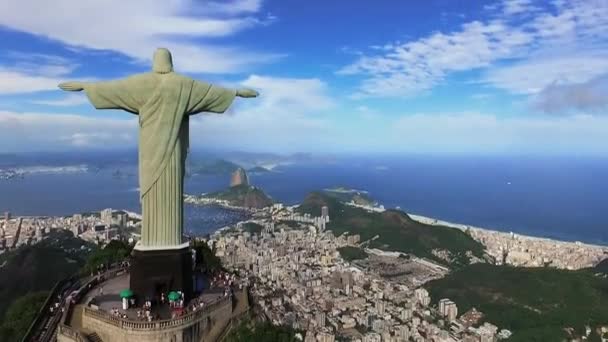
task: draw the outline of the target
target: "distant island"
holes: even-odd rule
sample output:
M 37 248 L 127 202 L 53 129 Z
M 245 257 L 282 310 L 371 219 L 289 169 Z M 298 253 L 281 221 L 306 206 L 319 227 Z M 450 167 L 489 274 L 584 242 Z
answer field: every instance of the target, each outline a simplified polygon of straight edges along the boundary
M 256 166 L 246 170 L 250 173 L 259 174 L 263 173 L 267 173 L 272 172 L 271 170 L 261 166 Z
M 27 166 L 11 168 L 0 168 L 0 180 L 18 179 L 22 179 L 29 175 L 42 174 L 59 174 L 78 173 L 82 173 L 91 171 L 89 166 L 85 164 L 78 165 L 50 166 L 41 165 L 39 166 Z
M 378 206 L 378 202 L 372 199 L 366 191 L 345 188 L 343 187 L 338 187 L 334 188 L 324 189 L 322 192 L 337 199 L 343 202 L 351 202 L 358 205 L 367 206 Z
M 230 174 L 234 172 L 240 168 L 246 170 L 243 166 L 231 161 L 224 159 L 216 159 L 208 161 L 197 162 L 190 165 L 189 170 L 189 174 L 194 175 L 200 174 L 201 175 L 226 175 Z M 259 165 L 248 168 L 246 172 L 257 174 L 267 173 L 272 172 L 269 168 Z
M 240 166 L 232 162 L 222 159 L 215 159 L 217 160 L 207 161 L 191 165 L 189 169 L 189 173 L 194 175 L 199 174 L 229 174 L 240 168 Z

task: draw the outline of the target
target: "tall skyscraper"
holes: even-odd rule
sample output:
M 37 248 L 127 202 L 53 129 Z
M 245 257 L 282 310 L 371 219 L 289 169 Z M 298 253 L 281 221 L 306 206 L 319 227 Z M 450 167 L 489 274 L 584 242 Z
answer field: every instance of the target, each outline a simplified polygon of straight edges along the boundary
M 377 300 L 375 304 L 376 310 L 377 311 L 379 315 L 384 315 L 385 311 L 385 305 L 384 301 L 380 300 Z
M 446 304 L 450 302 L 450 300 L 446 298 L 442 299 L 438 302 L 438 310 L 441 315 L 445 316 L 445 308 Z
M 74 214 L 72 218 L 72 225 L 79 225 L 82 221 L 82 215 L 80 214 Z
M 76 223 L 72 225 L 72 232 L 76 238 L 80 233 L 80 223 Z
M 117 220 L 116 220 L 119 227 L 124 228 L 126 227 L 127 223 L 128 214 L 124 212 L 119 212 L 117 215 Z
M 315 320 L 318 327 L 323 327 L 325 326 L 326 316 L 325 312 L 321 311 L 319 312 L 317 312 L 315 316 Z
M 111 208 L 107 208 L 107 209 L 102 210 L 100 214 L 101 222 L 105 225 L 110 226 L 112 223 L 112 210 Z
M 444 298 L 439 301 L 438 306 L 438 310 L 441 315 L 447 318 L 450 322 L 456 319 L 458 311 L 457 308 L 456 304 L 452 301 L 450 299 Z
M 454 302 L 450 302 L 446 309 L 447 310 L 446 315 L 447 319 L 451 322 L 455 320 L 457 317 L 458 312 L 456 304 Z
M 326 218 L 330 217 L 329 216 L 328 207 L 326 206 L 322 206 L 321 211 L 321 217 Z

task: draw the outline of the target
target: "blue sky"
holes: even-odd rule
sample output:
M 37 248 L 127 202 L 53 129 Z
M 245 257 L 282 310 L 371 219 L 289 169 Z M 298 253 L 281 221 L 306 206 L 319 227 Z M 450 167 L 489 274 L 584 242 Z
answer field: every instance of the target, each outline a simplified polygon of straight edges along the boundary
M 122 149 L 137 146 L 136 117 L 121 111 L 95 111 L 82 94 L 60 92 L 55 85 L 65 80 L 105 80 L 150 70 L 150 57 L 156 47 L 168 47 L 173 51 L 176 70 L 193 77 L 229 87 L 253 87 L 262 94 L 255 100 L 238 100 L 226 115 L 201 115 L 191 122 L 192 147 L 277 152 L 367 152 L 455 154 L 520 154 L 607 155 L 608 138 L 608 0 L 535 1 L 531 0 L 484 1 L 281 1 L 239 0 L 233 1 L 57 0 L 51 5 L 43 0 L 19 0 L 0 3 L 0 132 L 0 152 L 84 149 Z

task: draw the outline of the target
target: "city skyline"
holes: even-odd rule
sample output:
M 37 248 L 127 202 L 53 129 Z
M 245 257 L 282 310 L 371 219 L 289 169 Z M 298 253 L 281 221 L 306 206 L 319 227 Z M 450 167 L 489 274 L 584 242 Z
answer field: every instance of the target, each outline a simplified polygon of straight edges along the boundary
M 63 94 L 56 88 L 59 82 L 69 80 L 104 80 L 150 70 L 150 59 L 155 48 L 163 45 L 173 50 L 176 69 L 193 77 L 227 86 L 247 86 L 259 90 L 262 96 L 252 103 L 238 105 L 225 117 L 211 115 L 192 119 L 192 145 L 196 150 L 207 144 L 228 149 L 279 152 L 370 152 L 470 154 L 510 154 L 519 153 L 577 155 L 584 154 L 605 155 L 608 120 L 604 115 L 608 101 L 602 95 L 608 87 L 608 2 L 602 1 L 541 1 L 519 0 L 462 4 L 445 1 L 433 1 L 422 4 L 391 2 L 377 6 L 336 1 L 321 7 L 305 4 L 250 0 L 199 3 L 188 1 L 150 4 L 144 1 L 99 4 L 64 0 L 45 10 L 46 17 L 30 15 L 44 5 L 34 0 L 0 4 L 0 35 L 6 47 L 0 58 L 0 128 L 4 133 L 0 141 L 6 152 L 108 148 L 113 149 L 135 148 L 137 141 L 137 119 L 115 113 L 96 113 L 82 94 Z

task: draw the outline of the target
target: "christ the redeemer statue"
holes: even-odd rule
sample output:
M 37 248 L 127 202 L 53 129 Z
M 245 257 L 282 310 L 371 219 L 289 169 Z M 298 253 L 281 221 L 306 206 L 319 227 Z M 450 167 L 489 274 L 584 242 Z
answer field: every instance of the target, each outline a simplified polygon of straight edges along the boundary
M 139 116 L 139 170 L 140 196 L 143 220 L 142 225 L 141 242 L 135 249 L 169 249 L 183 246 L 183 183 L 186 159 L 189 141 L 189 115 L 205 112 L 222 113 L 226 111 L 236 96 L 247 98 L 259 96 L 256 91 L 249 89 L 230 90 L 202 82 L 174 73 L 171 54 L 168 49 L 160 48 L 155 51 L 153 58 L 153 72 L 140 74 L 118 80 L 92 83 L 74 82 L 60 83 L 59 88 L 68 91 L 84 91 L 96 109 L 121 109 Z

